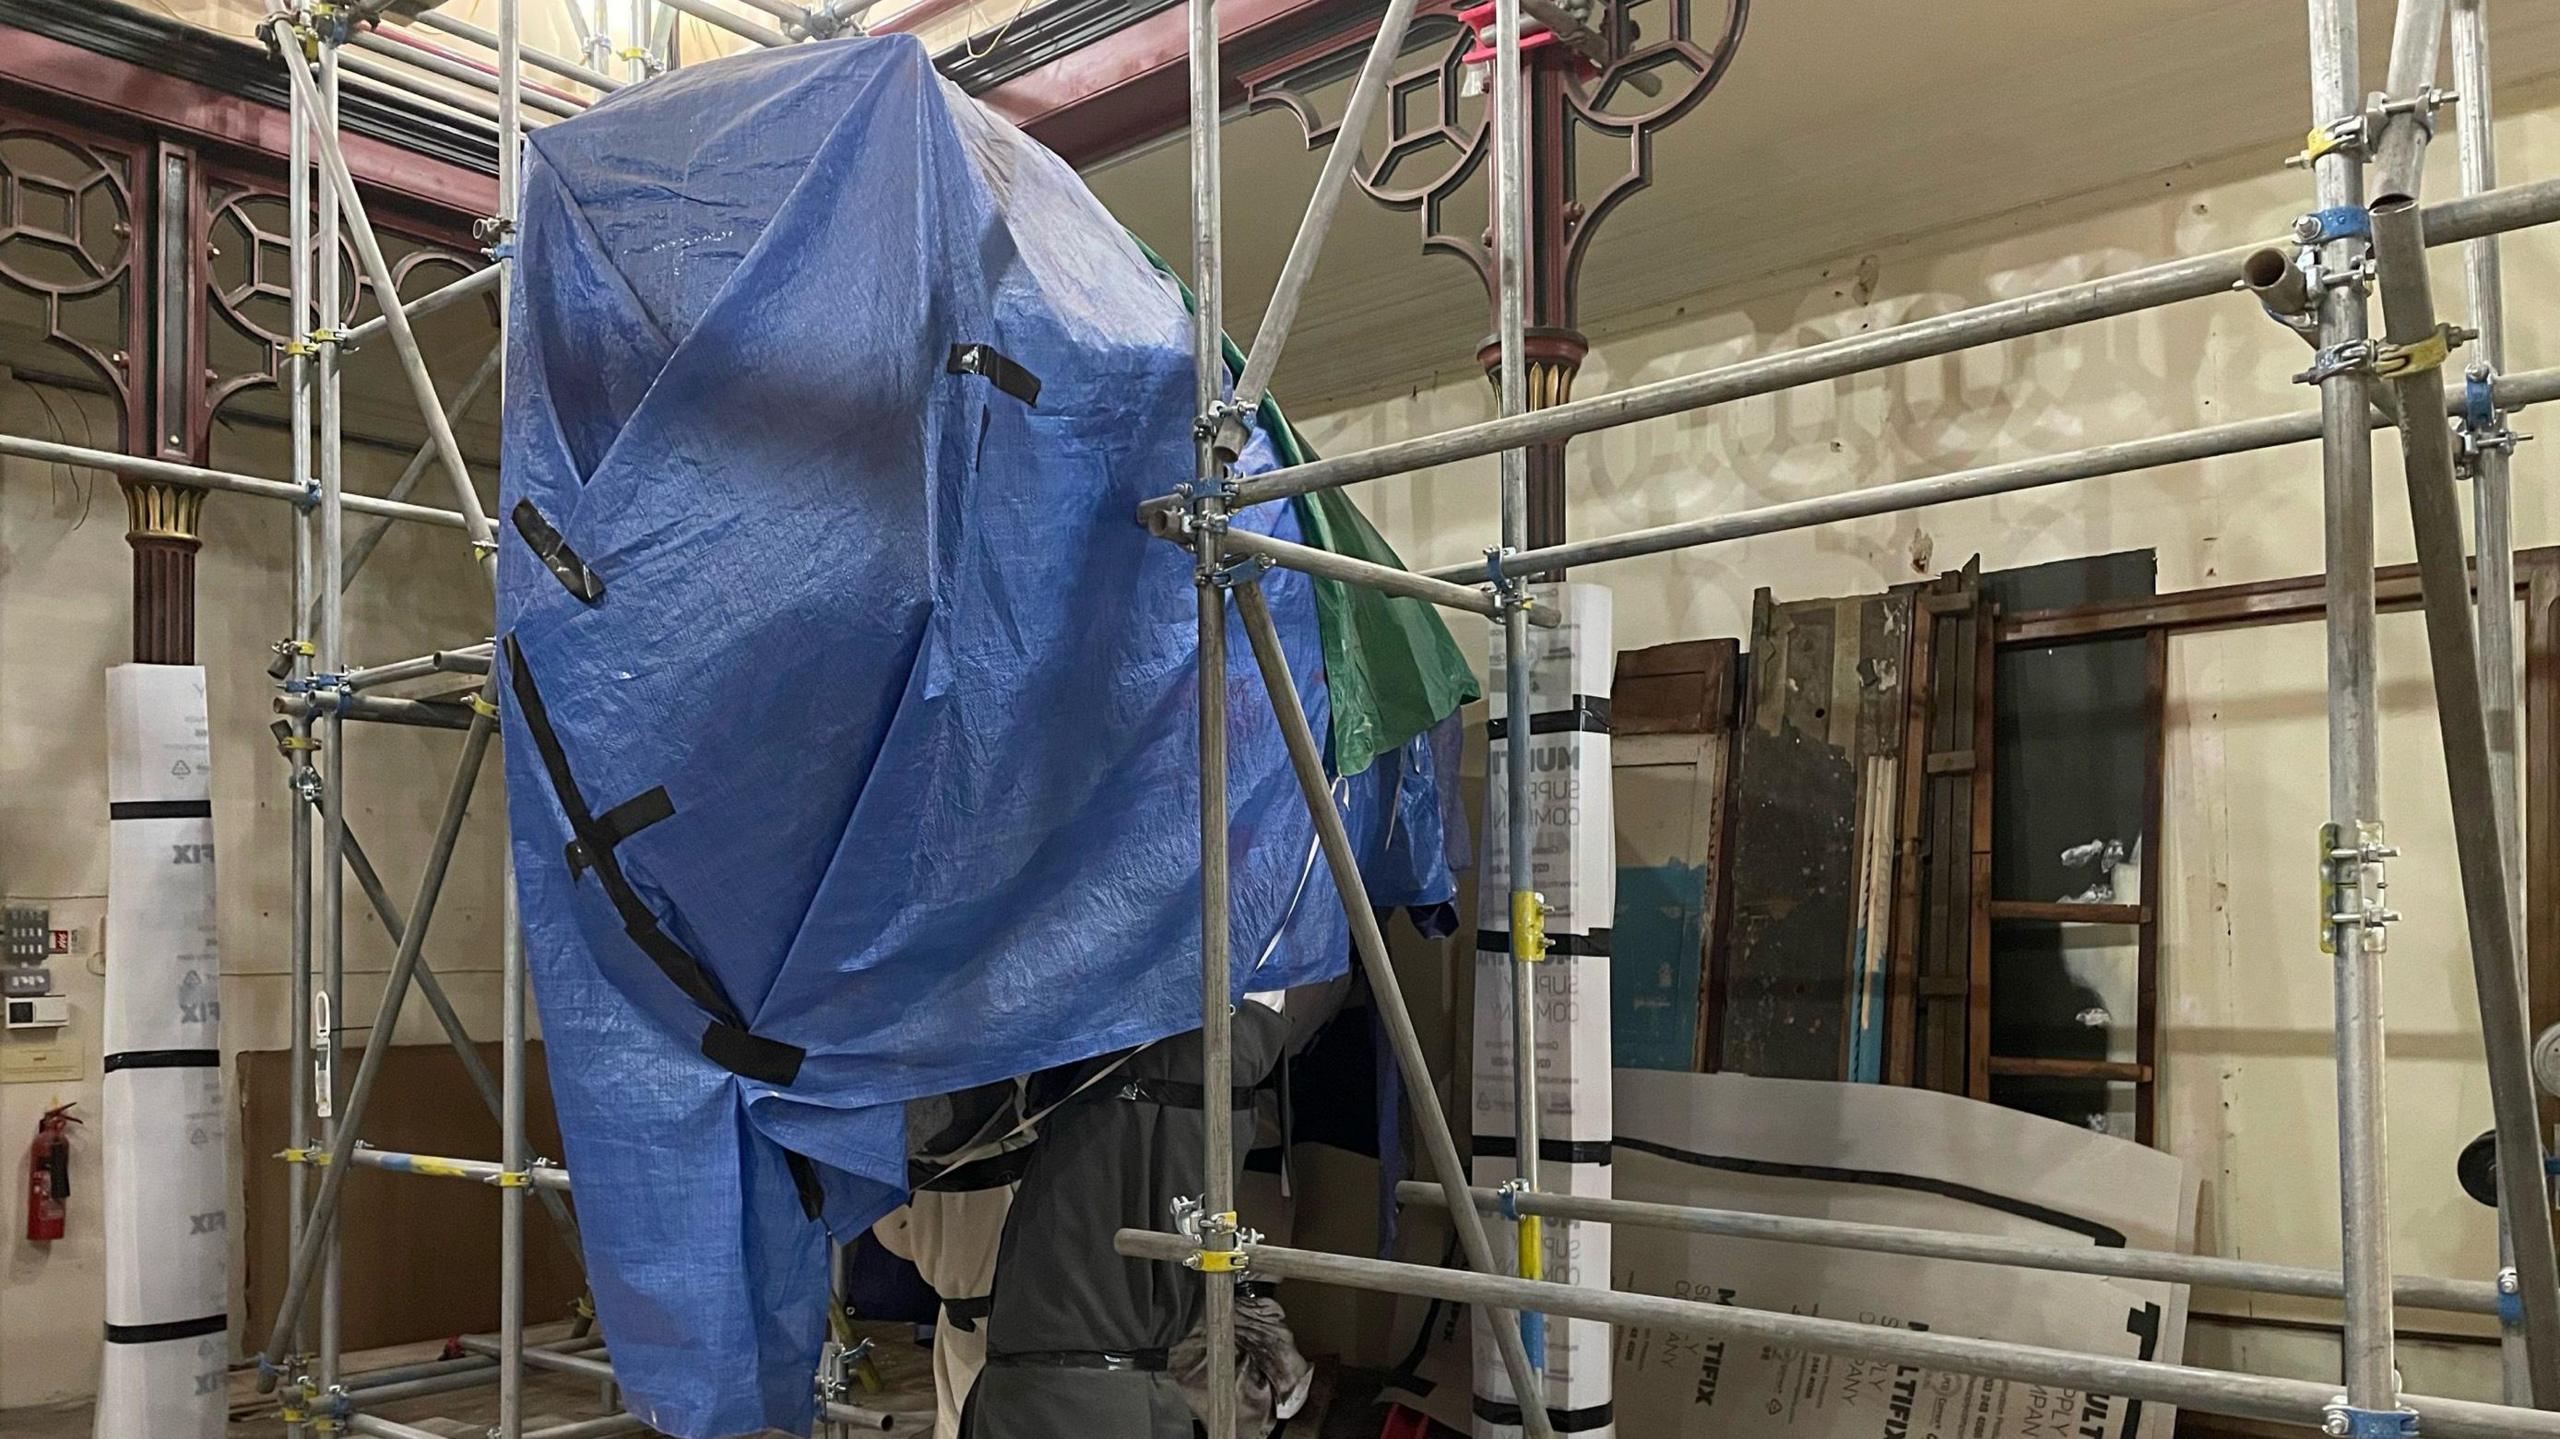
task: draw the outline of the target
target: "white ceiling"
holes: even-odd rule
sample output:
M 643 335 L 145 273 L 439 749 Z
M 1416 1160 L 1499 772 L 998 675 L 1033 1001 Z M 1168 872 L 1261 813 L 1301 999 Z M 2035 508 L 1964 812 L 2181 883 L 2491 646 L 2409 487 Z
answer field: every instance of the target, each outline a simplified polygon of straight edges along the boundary
M 1656 185 L 1621 206 L 1595 239 L 1581 291 L 1585 327 L 1770 274 L 2246 150 L 2276 168 L 2312 119 L 2302 0 L 2118 0 L 2104 4 L 1974 0 L 1760 0 L 1724 83 L 1656 144 Z M 1489 328 L 1483 290 L 1462 260 L 1420 252 L 1418 219 L 1354 194 L 1344 205 L 1276 386 L 1304 409 L 1374 392 L 1467 359 Z M 1224 130 L 1228 329 L 1241 338 L 1255 327 L 1319 167 L 1290 115 L 1269 111 L 1231 118 Z M 1087 178 L 1124 221 L 1187 270 L 1187 162 L 1180 139 L 1098 168 Z M 2560 68 L 2560 2 L 2507 0 L 2491 12 L 2498 81 L 2507 88 Z M 2378 86 L 2391 28 L 2391 0 L 2365 0 L 2362 11 L 2367 85 Z

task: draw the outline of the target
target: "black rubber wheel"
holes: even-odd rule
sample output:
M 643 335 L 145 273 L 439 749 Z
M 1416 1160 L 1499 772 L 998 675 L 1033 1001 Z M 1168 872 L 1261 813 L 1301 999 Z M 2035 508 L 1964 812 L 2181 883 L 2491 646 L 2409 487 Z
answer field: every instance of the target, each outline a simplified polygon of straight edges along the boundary
M 2498 1205 L 2498 1160 L 2495 1132 L 2483 1132 L 2462 1150 L 2456 1161 L 2456 1176 L 2463 1191 L 2480 1204 L 2492 1208 Z

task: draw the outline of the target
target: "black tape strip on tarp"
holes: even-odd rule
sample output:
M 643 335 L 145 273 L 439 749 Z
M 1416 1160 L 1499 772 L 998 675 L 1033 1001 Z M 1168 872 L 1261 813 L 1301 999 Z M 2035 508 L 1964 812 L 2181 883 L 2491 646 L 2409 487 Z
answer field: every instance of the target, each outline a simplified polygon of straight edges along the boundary
M 662 784 L 623 802 L 596 818 L 596 825 L 617 845 L 650 826 L 674 814 L 672 799 Z M 592 867 L 583 840 L 573 840 L 564 850 L 573 879 Z
M 953 344 L 946 365 L 948 373 L 977 375 L 989 380 L 998 390 L 1034 409 L 1043 383 L 1038 376 L 988 344 Z
M 511 633 L 505 641 L 509 680 L 541 760 L 588 867 L 594 871 L 623 922 L 626 934 L 679 989 L 712 1019 L 701 1040 L 700 1053 L 733 1073 L 779 1087 L 792 1083 L 806 1054 L 801 1048 L 752 1034 L 737 1009 L 705 966 L 668 932 L 625 875 L 614 852 L 621 839 L 589 810 L 517 641 Z
M 527 545 L 572 595 L 589 604 L 598 603 L 605 591 L 604 582 L 583 561 L 530 499 L 521 499 L 511 513 L 513 525 Z

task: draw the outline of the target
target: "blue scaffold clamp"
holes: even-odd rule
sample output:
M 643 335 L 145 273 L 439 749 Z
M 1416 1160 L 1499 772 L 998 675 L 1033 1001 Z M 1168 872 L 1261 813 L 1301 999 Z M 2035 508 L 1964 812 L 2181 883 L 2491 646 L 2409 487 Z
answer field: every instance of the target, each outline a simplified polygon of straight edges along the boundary
M 1527 609 L 1533 605 L 1525 580 L 1520 576 L 1505 573 L 1504 561 L 1519 552 L 1508 545 L 1487 547 L 1485 551 L 1485 573 L 1493 596 L 1501 607 Z
M 2531 437 L 2514 432 L 2497 403 L 2495 373 L 2484 364 L 2473 364 L 2465 374 L 2460 415 L 2455 427 L 2458 441 L 2457 468 L 2461 476 L 2474 476 L 2484 456 L 2490 453 L 2512 453 L 2520 442 Z
M 2512 1265 L 2500 1271 L 2495 1282 L 2497 1297 L 2497 1316 L 2502 1326 L 2510 1329 L 2519 1328 L 2525 1323 L 2525 1313 L 2521 1296 L 2521 1285 L 2518 1271 Z M 2547 1169 L 2552 1161 L 2546 1160 Z
M 2498 420 L 2492 375 L 2484 368 L 2475 367 L 2465 375 L 2463 421 L 2465 428 L 2475 432 L 2486 432 L 2496 427 Z
M 2416 1439 L 2419 1433 L 2419 1418 L 2414 1411 L 2403 1409 L 2377 1410 L 2362 1409 L 2341 1402 L 2330 1405 L 2324 1413 L 2322 1432 L 2331 1439 Z
M 2371 212 L 2358 204 L 2323 208 L 2298 217 L 2294 229 L 2295 237 L 2301 244 L 2314 246 L 2349 238 L 2370 238 L 2372 233 Z

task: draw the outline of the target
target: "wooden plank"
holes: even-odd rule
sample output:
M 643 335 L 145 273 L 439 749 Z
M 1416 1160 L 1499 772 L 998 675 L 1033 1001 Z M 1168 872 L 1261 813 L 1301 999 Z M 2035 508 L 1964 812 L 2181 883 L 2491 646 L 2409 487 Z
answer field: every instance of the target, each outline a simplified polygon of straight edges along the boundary
M 1620 736 L 1648 734 L 1713 734 L 1729 732 L 1734 722 L 1735 675 L 1740 643 L 1730 638 L 1674 642 L 1618 654 L 1611 701 L 1613 733 Z
M 1711 873 L 1712 903 L 1700 975 L 1700 1071 L 1717 1072 L 1724 1067 L 1723 1023 L 1728 963 L 1727 945 L 1734 928 L 1732 823 L 1741 812 L 1741 736 L 1738 729 L 1727 734 L 1721 761 L 1721 790 L 1716 828 L 1717 850 Z M 1748 674 L 1749 664 L 1737 655 L 1736 664 L 1737 682 Z
M 1962 811 L 1971 789 L 1936 775 L 1929 786 L 1930 824 L 1925 892 L 1926 934 L 1920 962 L 1924 980 L 1964 981 L 1963 969 L 1949 962 L 1959 930 L 1960 896 L 1967 870 L 1968 817 Z M 1939 686 L 1933 698 L 1931 724 L 1933 749 L 1943 750 L 1957 743 L 1957 715 L 1968 708 L 1975 650 L 1970 615 L 1947 617 L 1942 626 L 1937 656 Z M 1926 1003 L 1922 1012 L 1920 1062 L 1916 1084 L 1949 1093 L 1962 1089 L 1962 1000 Z
M 2177 630 L 2238 627 L 2320 618 L 2324 607 L 2324 581 L 2317 575 L 2199 589 L 2155 598 L 2107 601 L 2058 609 L 2020 612 L 2001 621 L 2001 644 L 2033 644 L 2145 633 L 2154 628 Z M 2377 568 L 2377 605 L 2386 610 L 2413 608 L 2421 599 L 2413 564 Z M 2560 545 L 2518 552 L 2517 560 L 2520 590 L 2533 566 L 2560 555 Z
M 2075 901 L 2050 902 L 1995 899 L 1990 902 L 1989 918 L 1995 921 L 2042 921 L 2046 922 L 2136 925 L 2149 922 L 2152 913 L 2149 905 L 2137 903 L 2106 903 Z
M 1866 760 L 1899 756 L 1911 593 L 1778 602 L 1765 589 L 1755 595 L 1749 681 L 1733 758 L 1739 786 L 1729 812 L 1731 920 L 1720 933 L 1715 971 L 1720 993 L 1713 1056 L 1720 1067 L 1774 1077 L 1841 1078 L 1848 1072 L 1860 955 L 1857 921 L 1868 892 L 1861 881 L 1881 881 L 1894 855 L 1882 842 L 1897 832 L 1869 804 L 1890 805 L 1897 790 L 1875 795 Z M 1867 838 L 1878 839 L 1881 855 L 1860 850 Z
M 2146 716 L 2150 735 L 2145 776 L 2144 819 L 2140 872 L 2141 896 L 2137 954 L 2136 1053 L 2144 1077 L 2138 1082 L 2135 1100 L 2136 1142 L 2146 1145 L 2157 1144 L 2159 1043 L 2160 927 L 2155 914 L 2162 892 L 2165 821 L 2166 715 L 2168 632 L 2155 628 L 2148 637 L 2146 677 Z
M 344 1335 L 349 1351 L 492 1330 L 498 1322 L 499 1193 L 490 1186 L 358 1168 L 347 1177 L 344 1210 Z M 250 1050 L 235 1056 L 235 1092 L 246 1164 L 243 1172 L 245 1333 L 262 1334 L 271 1326 L 287 1265 L 289 1166 L 268 1158 L 288 1143 L 292 1062 L 286 1050 Z M 497 1159 L 500 1133 L 447 1045 L 394 1045 L 385 1058 L 366 1123 L 367 1140 L 383 1149 L 477 1159 Z M 540 1315 L 563 1314 L 584 1288 L 579 1263 L 546 1215 L 535 1211 L 527 1216 L 527 1311 Z M 542 1044 L 529 1044 L 527 1117 L 534 1153 L 562 1154 Z M 480 1054 L 493 1073 L 501 1065 L 498 1045 L 481 1044 Z M 351 1074 L 363 1051 L 339 1056 Z
M 2123 1061 L 1992 1055 L 1987 1057 L 1988 1074 L 2000 1077 L 2069 1079 L 2147 1084 L 2154 1078 L 2150 1066 Z
M 1967 1094 L 1978 1100 L 1989 1100 L 1992 975 L 1989 912 L 1992 883 L 1993 834 L 1992 765 L 1977 765 L 1970 777 L 1971 822 L 1971 882 L 1968 896 L 1967 931 L 1972 989 L 1968 999 L 1967 1036 Z M 1976 608 L 1973 624 L 1977 651 L 1973 722 L 1973 751 L 1988 759 L 1995 739 L 1995 649 L 1998 629 L 1992 605 L 1986 599 Z
M 1916 1024 L 1921 995 L 1919 961 L 1925 834 L 1926 753 L 1933 680 L 1933 642 L 1940 625 L 1937 587 L 1933 585 L 1912 625 L 1904 672 L 1909 678 L 1902 754 L 1893 953 L 1889 977 L 1890 1001 L 1886 1082 L 1906 1086 L 1915 1082 Z
M 1927 772 L 1932 775 L 1969 775 L 1977 768 L 1977 751 L 1972 747 L 1931 752 L 1926 758 Z
M 1725 1068 L 1770 1077 L 1839 1079 L 1844 1056 L 1855 774 L 1850 756 L 1830 739 L 1836 617 L 1829 602 L 1779 603 L 1764 589 L 1755 596 L 1748 723 L 1738 736 L 1739 797 L 1733 815 L 1732 924 L 1719 970 L 1724 989 L 1720 1060 Z
M 2526 865 L 2526 968 L 2530 1027 L 2536 1036 L 2560 1021 L 2560 549 L 2542 549 L 2519 557 L 2519 577 L 2526 595 L 2522 635 L 2526 669 L 2520 720 Z M 2546 1095 L 2540 1100 L 2545 1130 L 2560 1122 L 2560 1100 Z

